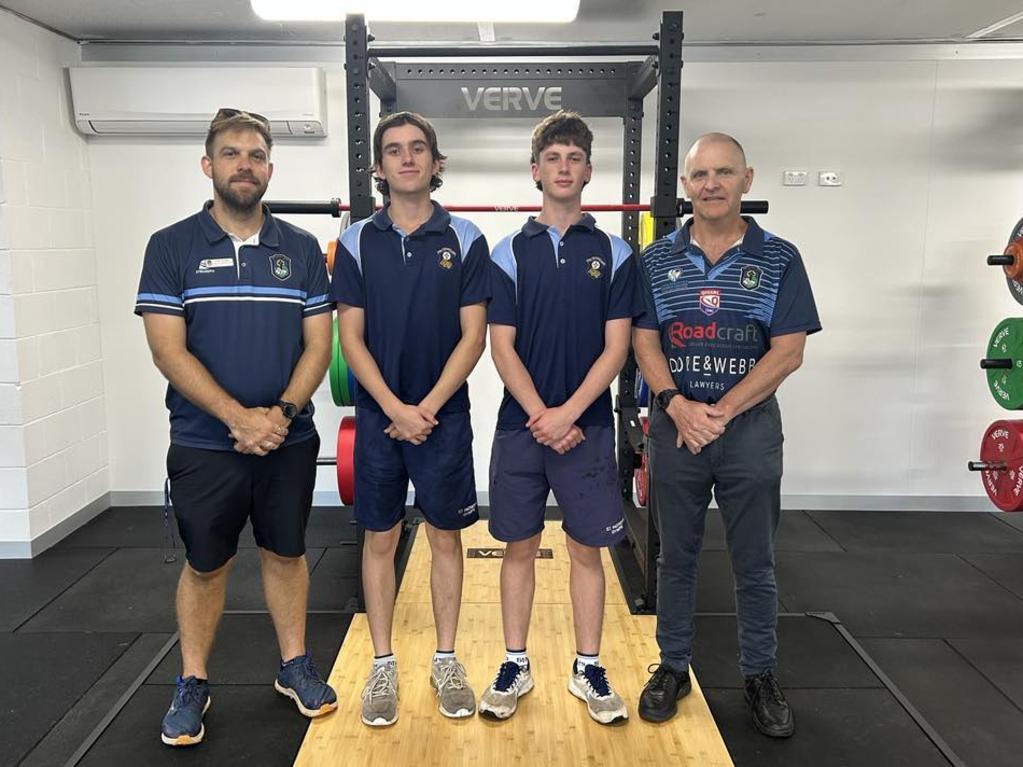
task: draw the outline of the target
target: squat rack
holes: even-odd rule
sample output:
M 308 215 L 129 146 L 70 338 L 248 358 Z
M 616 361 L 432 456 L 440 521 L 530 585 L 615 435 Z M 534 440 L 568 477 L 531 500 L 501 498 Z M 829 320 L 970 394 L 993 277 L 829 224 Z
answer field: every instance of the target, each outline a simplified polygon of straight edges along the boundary
M 677 194 L 683 27 L 682 11 L 665 11 L 652 45 L 470 45 L 440 48 L 428 46 L 373 45 L 363 16 L 347 16 L 345 27 L 345 56 L 349 161 L 349 196 L 353 221 L 373 214 L 369 109 L 369 88 L 380 98 L 382 116 L 402 109 L 440 117 L 530 117 L 537 120 L 561 107 L 573 109 L 588 117 L 621 117 L 623 125 L 622 203 L 639 203 L 641 177 L 643 100 L 657 86 L 654 194 L 650 202 L 655 239 L 674 231 L 679 212 Z M 656 603 L 656 559 L 660 543 L 651 511 L 633 505 L 633 477 L 644 445 L 635 390 L 636 364 L 631 352 L 618 380 L 617 419 L 619 486 L 625 509 L 627 541 L 615 550 L 616 567 L 639 572 L 642 583 L 638 593 L 626 594 L 632 610 L 654 611 Z M 638 255 L 638 212 L 622 212 L 621 235 Z M 627 61 L 606 60 L 566 63 L 564 58 L 623 57 L 644 57 Z M 473 57 L 509 59 L 484 63 L 450 62 Z M 404 63 L 392 60 L 433 56 L 447 60 Z M 536 62 L 533 57 L 549 57 L 563 60 Z M 635 579 L 622 577 L 623 585 Z
M 348 15 L 344 24 L 349 183 L 349 205 L 333 200 L 325 203 L 267 202 L 272 211 L 282 213 L 329 213 L 336 216 L 349 209 L 353 221 L 370 217 L 374 211 L 369 103 L 370 89 L 380 100 L 381 116 L 403 109 L 432 117 L 529 117 L 537 120 L 564 107 L 590 117 L 620 117 L 623 121 L 622 236 L 638 256 L 639 203 L 642 150 L 643 99 L 657 86 L 654 193 L 649 206 L 657 239 L 675 230 L 678 217 L 690 209 L 677 198 L 683 26 L 682 11 L 665 11 L 653 44 L 401 46 L 375 45 L 362 15 Z M 636 363 L 631 351 L 618 379 L 619 393 L 616 401 L 619 487 L 623 501 L 627 537 L 612 553 L 633 612 L 653 612 L 656 605 L 656 568 L 659 540 L 652 510 L 633 504 L 633 478 L 644 448 L 636 392 Z M 451 63 L 450 59 L 508 57 L 508 61 Z M 404 63 L 387 59 L 423 58 L 433 55 L 445 60 Z M 615 57 L 619 59 L 578 62 L 564 61 L 574 57 Z M 620 57 L 644 57 L 621 62 Z M 531 60 L 547 56 L 555 61 Z

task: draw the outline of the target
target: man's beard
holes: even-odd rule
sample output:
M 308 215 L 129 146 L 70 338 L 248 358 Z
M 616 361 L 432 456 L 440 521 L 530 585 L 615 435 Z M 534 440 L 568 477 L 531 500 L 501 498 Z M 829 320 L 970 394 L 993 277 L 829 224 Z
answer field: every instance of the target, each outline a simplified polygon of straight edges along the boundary
M 256 209 L 267 189 L 267 183 L 251 187 L 247 190 L 235 188 L 230 181 L 225 182 L 214 179 L 214 187 L 220 199 L 231 212 L 237 215 L 249 215 Z

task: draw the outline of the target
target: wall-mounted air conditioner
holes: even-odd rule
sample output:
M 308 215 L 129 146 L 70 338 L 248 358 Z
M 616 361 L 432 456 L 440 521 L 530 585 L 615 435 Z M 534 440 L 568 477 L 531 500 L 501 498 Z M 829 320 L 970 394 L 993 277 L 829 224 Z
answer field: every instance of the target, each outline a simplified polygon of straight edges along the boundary
M 320 68 L 297 67 L 255 68 L 239 67 L 71 67 L 70 76 L 75 123 L 84 134 L 110 136 L 155 135 L 171 136 L 204 135 L 215 112 L 221 107 L 232 107 L 262 114 L 270 120 L 273 137 L 319 138 L 326 135 L 326 99 L 324 73 Z

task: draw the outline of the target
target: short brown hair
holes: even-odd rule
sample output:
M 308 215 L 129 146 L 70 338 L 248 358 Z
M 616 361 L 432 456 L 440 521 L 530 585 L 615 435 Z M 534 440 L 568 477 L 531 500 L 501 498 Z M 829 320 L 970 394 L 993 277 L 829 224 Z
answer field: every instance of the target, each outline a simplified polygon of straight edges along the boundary
M 439 161 L 440 165 L 437 173 L 432 176 L 430 182 L 430 190 L 434 191 L 441 186 L 443 182 L 441 176 L 444 170 L 446 156 L 440 152 L 436 132 L 431 123 L 423 116 L 414 112 L 403 111 L 384 116 L 376 126 L 373 138 L 373 157 L 375 166 L 380 166 L 383 152 L 382 141 L 384 133 L 390 128 L 405 125 L 412 125 L 420 129 L 426 138 L 434 161 Z M 389 186 L 386 180 L 374 176 L 376 189 L 384 195 L 389 195 Z
M 574 145 L 584 150 L 588 163 L 590 159 L 593 137 L 592 132 L 579 113 L 572 111 L 561 110 L 545 118 L 534 128 L 531 141 L 531 163 L 537 163 L 540 153 L 545 149 L 555 143 Z
M 220 108 L 215 115 L 209 127 L 205 143 L 205 152 L 208 157 L 212 157 L 214 141 L 216 136 L 221 133 L 236 130 L 253 130 L 260 134 L 264 140 L 268 150 L 272 149 L 273 141 L 271 133 L 269 120 L 262 115 L 234 108 Z

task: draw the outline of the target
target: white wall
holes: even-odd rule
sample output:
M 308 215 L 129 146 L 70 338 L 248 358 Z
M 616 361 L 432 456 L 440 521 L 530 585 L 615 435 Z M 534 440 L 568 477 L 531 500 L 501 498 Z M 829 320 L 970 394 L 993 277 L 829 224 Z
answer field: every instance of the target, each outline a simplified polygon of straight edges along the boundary
M 92 198 L 86 141 L 71 128 L 64 68 L 79 62 L 79 46 L 5 12 L 0 12 L 0 195 L 0 556 L 30 556 L 44 542 L 59 539 L 61 525 L 83 509 L 99 509 L 109 488 L 101 341 L 97 300 L 97 270 L 93 243 Z
M 1019 214 L 1023 130 L 1017 135 L 1020 99 L 1012 84 L 1023 81 L 1023 62 L 939 60 L 759 61 L 689 63 L 683 72 L 684 144 L 706 129 L 732 131 L 743 143 L 758 174 L 750 197 L 770 199 L 771 211 L 760 223 L 801 247 L 826 330 L 808 341 L 805 365 L 781 390 L 787 437 L 785 492 L 792 506 L 984 507 L 978 479 L 964 470 L 990 420 L 1007 415 L 993 403 L 978 365 L 994 323 L 1017 310 L 998 272 L 984 265 L 985 254 L 1000 252 Z M 99 308 L 103 339 L 112 488 L 123 501 L 161 486 L 167 440 L 162 381 L 148 359 L 140 322 L 130 314 L 143 250 L 150 232 L 197 210 L 210 189 L 199 169 L 200 141 L 104 141 L 89 141 L 99 273 Z M 529 121 L 437 121 L 442 149 L 450 155 L 446 184 L 436 197 L 447 202 L 523 203 L 538 200 L 527 172 Z M 273 150 L 276 167 L 269 198 L 322 199 L 347 194 L 343 83 L 339 66 L 329 65 L 330 136 L 324 143 L 281 144 Z M 501 388 L 488 356 L 471 377 L 477 484 L 485 492 L 489 449 Z M 620 128 L 614 120 L 597 120 L 594 159 L 596 180 L 586 192 L 589 202 L 620 199 Z M 339 415 L 324 385 L 315 397 L 324 453 L 331 453 Z M 518 215 L 475 215 L 491 243 L 522 222 Z M 294 216 L 325 242 L 336 233 L 336 219 Z M 656 106 L 647 100 L 645 198 L 651 193 L 650 153 Z M 812 184 L 818 170 L 841 170 L 845 185 L 831 190 Z M 812 181 L 807 187 L 781 187 L 783 169 L 807 169 Z M 332 473 L 323 469 L 318 486 L 326 499 L 334 486 Z M 607 229 L 617 230 L 617 215 L 600 217 Z

